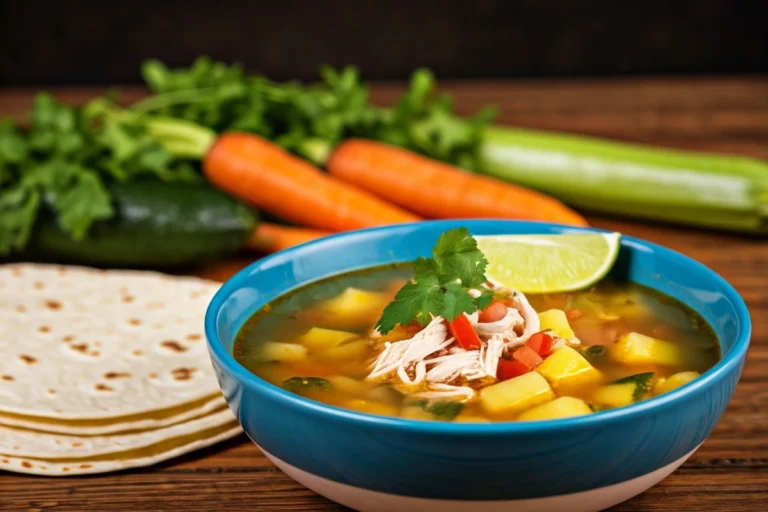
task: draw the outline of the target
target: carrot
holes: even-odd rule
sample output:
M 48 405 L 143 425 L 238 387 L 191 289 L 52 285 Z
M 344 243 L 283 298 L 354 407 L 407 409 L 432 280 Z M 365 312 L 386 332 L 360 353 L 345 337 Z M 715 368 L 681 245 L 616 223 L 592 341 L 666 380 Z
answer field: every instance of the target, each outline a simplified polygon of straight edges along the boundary
M 589 225 L 582 216 L 555 199 L 541 193 L 489 177 L 470 173 L 453 166 L 426 158 L 415 153 L 371 140 L 349 139 L 336 148 L 329 159 L 327 167 L 331 175 L 362 188 L 420 215 L 431 218 L 502 218 L 536 220 L 583 226 Z
M 226 133 L 220 135 L 203 159 L 203 172 L 210 182 L 224 191 L 263 210 L 301 225 L 332 231 L 341 231 L 383 225 L 416 221 L 420 218 L 350 184 L 329 176 L 275 144 L 255 135 L 243 133 Z
M 252 235 L 248 243 L 248 247 L 257 251 L 267 253 L 272 253 L 332 234 L 331 232 L 261 222 Z

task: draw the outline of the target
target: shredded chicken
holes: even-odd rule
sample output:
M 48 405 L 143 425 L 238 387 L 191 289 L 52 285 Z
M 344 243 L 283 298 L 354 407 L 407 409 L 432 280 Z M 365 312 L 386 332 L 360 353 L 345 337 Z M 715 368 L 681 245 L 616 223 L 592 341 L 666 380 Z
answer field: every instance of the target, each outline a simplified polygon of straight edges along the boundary
M 476 393 L 472 386 L 477 381 L 495 381 L 500 358 L 505 351 L 523 344 L 533 334 L 540 330 L 538 316 L 521 292 L 513 291 L 512 296 L 512 307 L 508 307 L 505 316 L 496 322 L 479 322 L 477 312 L 467 316 L 481 341 L 480 349 L 466 350 L 457 345 L 449 333 L 443 318 L 435 317 L 425 328 L 409 339 L 383 343 L 383 349 L 379 354 L 367 379 L 372 380 L 394 379 L 407 388 L 420 388 L 411 395 L 429 399 L 451 399 L 468 400 L 473 398 Z M 381 338 L 381 334 L 375 330 L 370 334 L 373 339 Z M 470 290 L 475 297 L 479 294 L 480 290 Z

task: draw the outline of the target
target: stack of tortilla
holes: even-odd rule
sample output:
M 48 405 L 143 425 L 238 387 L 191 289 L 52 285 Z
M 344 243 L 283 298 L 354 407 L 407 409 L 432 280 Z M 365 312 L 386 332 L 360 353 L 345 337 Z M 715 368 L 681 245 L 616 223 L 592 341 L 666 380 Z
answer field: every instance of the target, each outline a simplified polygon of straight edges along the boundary
M 242 431 L 220 393 L 208 355 L 203 330 L 203 319 L 208 303 L 220 285 L 200 279 L 134 271 L 110 271 L 50 265 L 15 264 L 0 266 L 0 470 L 55 476 L 106 472 L 153 464 L 233 437 Z

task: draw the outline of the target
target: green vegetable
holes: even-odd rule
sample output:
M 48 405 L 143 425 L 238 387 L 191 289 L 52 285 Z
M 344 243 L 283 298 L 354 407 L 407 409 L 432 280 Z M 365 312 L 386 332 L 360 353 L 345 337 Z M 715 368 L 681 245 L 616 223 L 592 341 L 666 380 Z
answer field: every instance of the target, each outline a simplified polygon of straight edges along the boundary
M 246 207 L 204 184 L 168 183 L 146 179 L 122 183 L 112 183 L 107 189 L 114 205 L 115 215 L 110 219 L 95 222 L 84 239 L 75 240 L 57 224 L 55 208 L 49 205 L 42 209 L 28 246 L 18 256 L 28 260 L 66 262 L 101 266 L 142 267 L 173 267 L 198 264 L 231 255 L 242 249 L 252 233 L 256 223 L 256 216 Z
M 112 115 L 110 100 L 99 98 L 82 107 L 71 107 L 58 102 L 49 95 L 41 94 L 36 97 L 31 114 L 31 127 L 24 132 L 7 119 L 0 124 L 0 257 L 25 249 L 43 205 L 51 211 L 59 228 L 74 241 L 83 241 L 94 223 L 112 218 L 115 211 L 105 183 L 126 181 L 142 176 L 150 175 L 165 181 L 199 181 L 199 174 L 189 162 L 175 159 L 149 131 L 145 121 L 136 117 L 118 118 Z
M 424 325 L 430 322 L 433 316 L 440 316 L 452 322 L 461 313 L 472 313 L 478 309 L 483 309 L 492 301 L 492 295 L 488 289 L 475 299 L 469 293 L 469 289 L 478 288 L 487 281 L 485 272 L 488 262 L 477 246 L 476 240 L 471 236 L 465 227 L 444 232 L 439 238 L 433 249 L 433 258 L 418 258 L 414 263 L 415 275 L 414 280 L 405 284 L 397 293 L 394 299 L 384 310 L 376 326 L 383 335 L 389 332 L 397 325 L 406 325 L 415 320 Z
M 432 402 L 425 400 L 420 400 L 407 403 L 409 406 L 418 407 L 431 414 L 439 419 L 447 420 L 451 420 L 457 416 L 464 408 L 464 404 L 456 401 L 440 401 Z
M 633 400 L 635 401 L 639 400 L 650 390 L 653 378 L 655 374 L 654 372 L 647 372 L 625 377 L 614 382 L 611 384 L 624 384 L 631 383 L 635 384 L 635 389 L 633 395 Z
M 572 205 L 586 210 L 752 233 L 768 234 L 768 163 L 747 157 L 687 152 L 567 134 L 560 134 L 509 128 L 491 128 L 486 131 L 480 151 L 481 166 L 483 173 L 548 193 Z
M 592 345 L 594 346 L 587 347 L 580 350 L 580 352 L 587 360 L 592 361 L 603 357 L 607 352 L 607 348 L 602 345 Z
M 288 379 L 283 383 L 283 387 L 290 391 L 297 393 L 300 393 L 307 390 L 314 389 L 325 391 L 332 389 L 332 383 L 326 379 L 317 377 L 293 377 Z

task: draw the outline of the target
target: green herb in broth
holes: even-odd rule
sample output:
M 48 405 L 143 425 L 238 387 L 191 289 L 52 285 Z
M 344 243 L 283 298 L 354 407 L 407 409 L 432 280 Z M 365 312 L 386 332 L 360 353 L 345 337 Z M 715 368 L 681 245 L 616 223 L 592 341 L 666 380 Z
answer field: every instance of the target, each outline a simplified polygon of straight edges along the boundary
M 327 379 L 316 377 L 293 377 L 286 380 L 283 384 L 284 388 L 295 393 L 300 393 L 307 389 L 313 389 L 325 391 L 332 389 L 332 385 Z
M 366 379 L 386 342 L 392 344 L 411 338 L 422 328 L 418 325 L 398 326 L 383 336 L 374 335 L 374 329 L 384 309 L 404 283 L 415 275 L 411 265 L 391 265 L 346 274 L 312 283 L 276 300 L 249 320 L 238 335 L 235 345 L 235 357 L 249 370 L 279 387 L 291 381 L 297 385 L 294 391 L 310 399 L 362 412 L 437 421 L 514 421 L 524 412 L 529 416 L 538 406 L 534 404 L 492 412 L 477 399 L 428 399 L 417 396 L 423 389 L 419 387 L 397 389 L 389 382 Z M 719 348 L 712 330 L 702 318 L 679 302 L 636 284 L 604 280 L 592 289 L 568 294 L 528 295 L 529 304 L 539 313 L 552 309 L 561 309 L 580 344 L 576 351 L 601 379 L 593 381 L 574 381 L 574 385 L 551 385 L 555 397 L 571 397 L 588 410 L 597 411 L 619 407 L 647 399 L 686 383 L 715 364 L 719 357 Z M 617 344 L 632 332 L 664 341 L 663 350 L 672 346 L 680 358 L 623 363 L 616 352 Z M 260 348 L 267 343 L 306 344 L 306 358 L 265 363 L 258 357 Z M 493 381 L 482 380 L 475 384 L 477 390 L 496 385 Z M 338 359 L 339 350 L 348 345 L 355 349 Z M 310 375 L 321 385 L 304 385 Z M 509 300 L 508 295 L 500 294 L 495 300 Z M 507 354 L 501 360 L 515 362 Z M 566 410 L 559 418 L 572 414 Z

